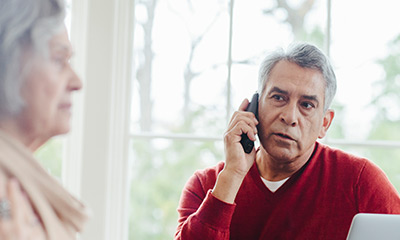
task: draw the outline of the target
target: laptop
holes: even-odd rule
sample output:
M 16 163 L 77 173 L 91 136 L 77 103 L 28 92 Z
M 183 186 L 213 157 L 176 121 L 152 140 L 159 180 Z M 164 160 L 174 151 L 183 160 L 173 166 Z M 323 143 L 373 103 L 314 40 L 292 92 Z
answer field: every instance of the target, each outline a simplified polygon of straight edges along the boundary
M 356 214 L 352 221 L 347 240 L 400 240 L 400 214 L 374 214 L 360 213 Z

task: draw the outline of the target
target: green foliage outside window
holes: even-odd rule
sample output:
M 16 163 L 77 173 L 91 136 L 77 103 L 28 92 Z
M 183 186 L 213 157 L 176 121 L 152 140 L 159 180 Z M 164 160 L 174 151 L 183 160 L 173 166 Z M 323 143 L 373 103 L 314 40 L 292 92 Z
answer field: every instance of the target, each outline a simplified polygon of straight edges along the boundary
M 215 164 L 222 159 L 223 150 L 220 143 L 176 140 L 138 140 L 133 142 L 133 147 L 138 150 L 135 156 L 138 160 L 133 165 L 133 169 L 131 187 L 131 211 L 130 226 L 130 239 L 146 239 L 151 240 L 160 239 L 171 239 L 177 225 L 177 221 L 178 215 L 176 210 L 180 195 L 185 183 L 194 172 L 195 170 L 204 168 Z M 163 147 L 154 147 L 158 145 L 163 145 Z
M 44 168 L 53 176 L 61 180 L 62 166 L 63 141 L 61 138 L 53 138 L 35 152 L 35 156 Z

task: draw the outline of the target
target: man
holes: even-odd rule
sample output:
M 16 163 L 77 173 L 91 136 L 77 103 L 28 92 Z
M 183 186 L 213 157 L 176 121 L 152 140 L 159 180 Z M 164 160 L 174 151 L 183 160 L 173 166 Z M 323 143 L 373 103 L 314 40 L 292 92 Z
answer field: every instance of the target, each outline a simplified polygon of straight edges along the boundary
M 324 137 L 334 117 L 334 111 L 329 108 L 336 91 L 336 79 L 329 61 L 319 49 L 309 44 L 296 44 L 287 52 L 279 51 L 267 57 L 261 65 L 259 79 L 259 93 L 258 120 L 253 113 L 244 111 L 247 107 L 248 101 L 244 100 L 238 111 L 234 113 L 224 137 L 226 161 L 211 168 L 196 172 L 187 183 L 183 191 L 178 209 L 180 217 L 175 239 L 199 239 L 203 240 L 216 239 L 345 239 L 354 215 L 360 212 L 379 213 L 400 213 L 400 196 L 379 168 L 369 161 L 326 146 L 315 140 Z M 240 143 L 242 133 L 254 141 L 257 133 L 262 146 L 246 155 Z

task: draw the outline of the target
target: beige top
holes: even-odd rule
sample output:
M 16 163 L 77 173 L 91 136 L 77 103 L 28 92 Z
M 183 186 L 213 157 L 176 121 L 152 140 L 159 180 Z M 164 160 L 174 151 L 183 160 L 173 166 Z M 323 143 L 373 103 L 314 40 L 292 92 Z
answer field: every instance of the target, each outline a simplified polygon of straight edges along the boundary
M 47 235 L 47 240 L 67 240 L 76 239 L 76 233 L 81 231 L 84 223 L 87 219 L 86 207 L 66 190 L 62 186 L 57 179 L 48 174 L 46 170 L 39 164 L 30 151 L 19 142 L 0 130 L 0 171 L 4 173 L 8 177 L 15 177 L 19 182 L 21 186 L 26 192 L 36 212 L 43 223 L 44 229 Z

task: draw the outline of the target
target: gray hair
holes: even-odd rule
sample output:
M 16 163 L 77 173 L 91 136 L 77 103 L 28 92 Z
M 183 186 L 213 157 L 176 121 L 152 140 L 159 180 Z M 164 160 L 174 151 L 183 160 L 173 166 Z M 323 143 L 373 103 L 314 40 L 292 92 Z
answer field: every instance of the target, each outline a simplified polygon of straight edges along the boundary
M 65 6 L 63 0 L 1 0 L 0 3 L 0 119 L 18 113 L 21 109 L 24 103 L 20 94 L 20 89 L 22 85 L 24 72 L 29 64 L 29 59 L 23 60 L 23 53 L 29 51 L 34 54 L 48 56 L 48 42 L 50 38 L 62 28 L 65 15 Z
M 301 67 L 305 68 L 309 68 L 319 70 L 322 74 L 325 80 L 325 92 L 324 111 L 326 111 L 330 106 L 332 102 L 335 95 L 337 86 L 336 83 L 336 78 L 332 67 L 328 59 L 322 51 L 315 46 L 310 44 L 304 43 L 297 43 L 292 45 L 291 45 L 287 51 L 280 49 L 267 56 L 263 61 L 260 67 L 259 74 L 259 93 L 261 94 L 265 89 L 265 87 L 272 69 L 279 61 L 284 60 L 294 63 Z

